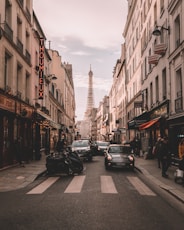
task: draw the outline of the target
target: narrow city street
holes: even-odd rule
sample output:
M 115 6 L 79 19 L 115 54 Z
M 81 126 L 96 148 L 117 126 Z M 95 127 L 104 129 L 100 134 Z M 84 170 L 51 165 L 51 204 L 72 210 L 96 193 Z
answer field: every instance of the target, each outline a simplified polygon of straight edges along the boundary
M 45 174 L 24 188 L 13 191 L 0 193 L 0 199 L 1 207 L 0 214 L 1 230 L 39 229 L 42 230 L 51 229 L 74 230 L 78 229 L 82 230 L 86 229 L 93 230 L 126 229 L 159 230 L 163 229 L 172 230 L 178 230 L 183 229 L 184 219 L 183 214 L 177 205 L 178 201 L 173 198 L 168 196 L 164 191 L 160 191 L 150 184 L 146 182 L 138 171 L 122 170 L 118 169 L 106 171 L 104 165 L 104 156 L 97 156 L 90 162 L 84 162 L 84 171 L 82 174 L 73 176 L 59 175 L 49 176 Z

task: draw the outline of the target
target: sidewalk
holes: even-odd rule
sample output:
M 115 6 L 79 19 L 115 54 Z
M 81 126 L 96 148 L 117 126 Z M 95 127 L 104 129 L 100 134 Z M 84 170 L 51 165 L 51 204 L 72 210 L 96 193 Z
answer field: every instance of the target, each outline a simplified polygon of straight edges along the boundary
M 35 160 L 34 160 L 27 164 L 25 164 L 25 167 L 22 167 L 18 165 L 0 171 L 0 192 L 3 192 L 10 191 L 26 187 L 26 186 L 32 182 L 40 175 L 46 171 L 46 165 L 45 167 L 46 159 L 46 155 L 44 154 L 43 153 L 41 159 L 37 161 Z
M 172 195 L 182 202 L 184 203 L 184 186 L 180 184 L 174 182 L 174 173 L 177 168 L 176 166 L 170 166 L 167 172 L 167 173 L 169 177 L 167 178 L 162 177 L 161 169 L 159 168 L 158 167 L 157 159 L 149 159 L 145 160 L 145 159 L 141 157 L 137 157 L 139 158 L 136 158 L 135 165 L 138 170 L 142 173 L 151 181 L 161 188 L 165 190 Z
M 8 169 L 2 170 L 0 172 L 0 192 L 3 192 L 10 191 L 26 187 L 26 186 L 32 182 L 40 175 L 45 172 L 46 172 L 46 165 L 45 167 L 46 159 L 46 155 L 42 153 L 42 157 L 41 160 L 37 161 L 32 161 L 28 164 L 25 164 L 25 167 L 15 166 Z M 140 157 L 136 159 L 135 166 L 137 170 L 141 172 L 145 176 L 151 180 L 154 183 L 161 188 L 165 190 L 174 196 L 179 200 L 184 203 L 184 186 L 183 186 L 174 182 L 174 173 L 176 169 L 176 167 L 175 166 L 171 166 L 168 170 L 167 174 L 169 175 L 169 178 L 163 178 L 161 175 L 161 169 L 158 168 L 157 161 L 156 159 L 148 160 L 143 159 L 145 158 Z

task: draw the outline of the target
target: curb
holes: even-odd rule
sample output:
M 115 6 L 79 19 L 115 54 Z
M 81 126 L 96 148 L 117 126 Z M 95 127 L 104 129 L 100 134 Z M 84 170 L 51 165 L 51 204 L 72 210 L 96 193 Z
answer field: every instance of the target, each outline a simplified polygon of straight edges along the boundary
M 142 174 L 148 178 L 152 178 L 153 183 L 154 183 L 159 186 L 159 187 L 167 192 L 181 202 L 184 203 L 184 193 L 183 193 L 176 189 L 172 187 L 167 185 L 160 181 L 149 173 L 148 171 L 142 168 L 142 170 L 140 166 L 136 166 L 135 169 Z
M 47 170 L 45 170 L 41 172 L 35 177 L 34 181 L 38 179 L 40 177 L 47 173 Z

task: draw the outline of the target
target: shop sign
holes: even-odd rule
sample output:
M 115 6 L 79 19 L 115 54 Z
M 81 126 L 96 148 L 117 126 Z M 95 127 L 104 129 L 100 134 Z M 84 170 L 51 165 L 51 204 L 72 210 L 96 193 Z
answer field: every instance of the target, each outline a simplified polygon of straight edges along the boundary
M 31 118 L 33 113 L 33 109 L 26 105 L 22 103 L 18 102 L 16 102 L 16 114 L 17 114 L 23 117 L 30 118 Z
M 40 38 L 39 54 L 39 94 L 38 98 L 42 100 L 43 100 L 44 96 L 44 38 Z
M 150 118 L 153 119 L 157 117 L 167 117 L 168 115 L 168 104 L 166 104 L 162 105 L 159 109 L 158 107 L 151 115 Z
M 2 95 L 0 95 L 0 108 L 3 109 L 7 110 L 11 112 L 15 112 L 15 101 L 12 99 L 6 97 Z

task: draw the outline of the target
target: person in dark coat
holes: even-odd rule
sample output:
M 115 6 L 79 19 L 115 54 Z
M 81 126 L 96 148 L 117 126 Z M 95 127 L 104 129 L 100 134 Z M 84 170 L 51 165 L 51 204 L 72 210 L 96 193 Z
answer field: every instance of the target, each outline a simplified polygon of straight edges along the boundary
M 155 146 L 155 152 L 154 153 L 157 158 L 158 162 L 158 168 L 161 168 L 161 162 L 160 158 L 161 154 L 161 150 L 160 152 L 161 148 L 162 142 L 161 143 L 162 140 L 160 136 L 159 135 Z
M 63 151 L 66 147 L 66 143 L 64 135 L 63 134 L 61 138 L 57 143 L 56 150 L 59 152 L 63 152 Z
M 162 167 L 162 176 L 166 178 L 169 176 L 166 173 L 170 165 L 170 159 L 169 155 L 168 142 L 166 137 L 165 136 L 162 140 L 161 138 L 160 153 L 160 159 Z

